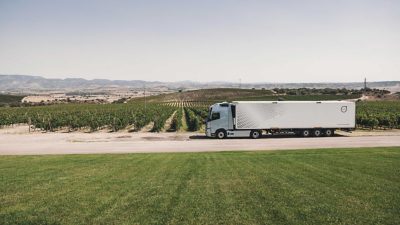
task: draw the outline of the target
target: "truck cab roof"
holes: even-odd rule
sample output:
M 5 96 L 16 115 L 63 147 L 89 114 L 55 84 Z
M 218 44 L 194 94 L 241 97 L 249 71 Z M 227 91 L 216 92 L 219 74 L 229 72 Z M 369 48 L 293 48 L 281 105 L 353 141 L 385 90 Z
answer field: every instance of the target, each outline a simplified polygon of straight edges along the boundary
M 288 104 L 303 103 L 301 104 L 308 103 L 342 103 L 346 102 L 347 103 L 352 101 L 345 101 L 335 100 L 333 101 L 234 101 L 231 103 L 236 104 L 258 104 L 263 103 L 270 104 L 274 103 L 273 104 L 279 103 L 280 104 Z

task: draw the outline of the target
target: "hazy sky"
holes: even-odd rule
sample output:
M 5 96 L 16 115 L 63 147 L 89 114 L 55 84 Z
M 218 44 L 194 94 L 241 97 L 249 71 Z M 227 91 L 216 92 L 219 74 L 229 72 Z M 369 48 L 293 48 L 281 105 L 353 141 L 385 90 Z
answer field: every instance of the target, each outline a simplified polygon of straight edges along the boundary
M 85 78 L 130 79 L 173 81 L 183 80 L 210 81 L 220 80 L 236 82 L 241 78 L 243 82 L 284 82 L 361 81 L 365 76 L 370 80 L 400 80 L 400 1 L 374 0 L 336 0 L 294 1 L 242 0 L 183 0 L 145 1 L 100 0 L 0 0 L 0 74 L 22 74 L 39 75 L 50 78 L 80 77 Z

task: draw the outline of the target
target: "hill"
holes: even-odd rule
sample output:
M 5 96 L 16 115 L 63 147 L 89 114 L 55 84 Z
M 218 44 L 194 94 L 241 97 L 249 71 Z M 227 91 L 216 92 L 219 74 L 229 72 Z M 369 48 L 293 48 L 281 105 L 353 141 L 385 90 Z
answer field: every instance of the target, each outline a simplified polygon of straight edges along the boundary
M 279 93 L 273 90 L 257 89 L 220 88 L 219 88 L 217 89 L 205 89 L 186 91 L 149 97 L 146 99 L 150 102 L 179 102 L 183 101 L 188 102 L 216 102 L 242 100 L 263 100 L 268 101 L 291 100 L 332 100 L 353 99 L 361 97 L 361 92 L 356 90 L 329 89 L 330 91 L 325 92 L 324 89 L 279 89 Z
M 219 88 L 217 89 L 203 89 L 197 90 L 183 91 L 175 93 L 159 95 L 160 96 L 154 96 L 149 99 L 151 101 L 159 101 L 163 102 L 178 101 L 220 101 L 231 100 L 235 99 L 239 97 L 244 98 L 265 97 L 273 95 L 273 92 L 269 90 L 256 90 L 248 89 L 226 88 Z
M 50 79 L 39 76 L 23 75 L 0 75 L 0 91 L 31 93 L 39 91 L 50 91 L 65 92 L 90 90 L 90 92 L 96 91 L 113 90 L 119 90 L 123 88 L 141 90 L 145 88 L 156 90 L 154 89 L 170 90 L 174 91 L 179 90 L 209 89 L 220 88 L 236 88 L 240 87 L 246 89 L 250 89 L 254 88 L 258 89 L 291 88 L 315 88 L 317 89 L 332 88 L 360 89 L 364 87 L 363 82 L 333 83 L 269 83 L 265 82 L 253 83 L 243 83 L 239 85 L 238 83 L 221 81 L 217 82 L 200 82 L 188 81 L 170 82 L 134 80 L 118 80 L 96 79 L 90 80 L 79 78 L 55 79 Z M 394 92 L 400 91 L 400 81 L 380 81 L 378 82 L 368 82 L 368 87 L 388 90 Z

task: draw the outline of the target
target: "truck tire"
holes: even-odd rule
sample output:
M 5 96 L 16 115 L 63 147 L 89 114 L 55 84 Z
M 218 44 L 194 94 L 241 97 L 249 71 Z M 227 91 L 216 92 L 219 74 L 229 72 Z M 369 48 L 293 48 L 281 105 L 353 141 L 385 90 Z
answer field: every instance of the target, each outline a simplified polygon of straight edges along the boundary
M 316 128 L 313 132 L 313 136 L 316 137 L 320 137 L 322 134 L 321 130 L 317 129 Z
M 225 136 L 227 136 L 225 131 L 223 130 L 218 130 L 216 133 L 215 137 L 218 139 L 223 139 L 227 137 Z
M 301 132 L 301 136 L 304 137 L 309 137 L 311 134 L 310 130 L 304 129 L 306 130 L 302 130 Z
M 329 129 L 325 130 L 325 135 L 326 137 L 330 137 L 334 135 L 334 130 L 332 129 Z
M 260 138 L 261 136 L 261 132 L 258 130 L 253 130 L 255 131 L 251 131 L 250 136 L 251 138 L 256 139 Z

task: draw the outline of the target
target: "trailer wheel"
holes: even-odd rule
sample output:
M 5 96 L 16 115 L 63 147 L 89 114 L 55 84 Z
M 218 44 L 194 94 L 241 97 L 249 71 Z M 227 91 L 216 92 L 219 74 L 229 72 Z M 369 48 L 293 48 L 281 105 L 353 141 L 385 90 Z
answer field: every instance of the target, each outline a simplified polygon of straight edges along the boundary
M 225 131 L 223 130 L 218 130 L 216 133 L 216 138 L 221 139 L 227 138 L 225 137 L 227 136 Z
M 260 138 L 261 134 L 261 132 L 257 130 L 255 130 L 251 132 L 250 135 L 251 138 L 256 139 Z
M 329 137 L 333 136 L 334 132 L 335 131 L 331 129 L 327 129 L 326 131 L 325 129 L 325 136 Z
M 322 134 L 321 130 L 317 129 L 315 129 L 313 133 L 314 136 L 316 137 L 320 137 Z
M 311 134 L 309 130 L 302 130 L 301 132 L 301 136 L 305 137 L 309 137 L 310 135 Z

